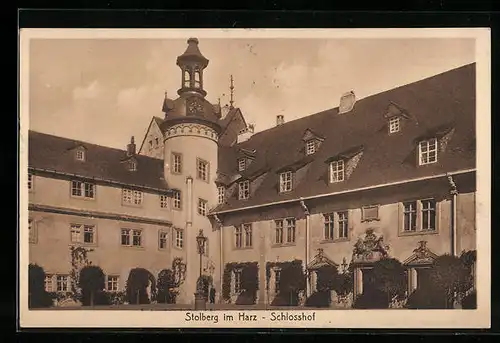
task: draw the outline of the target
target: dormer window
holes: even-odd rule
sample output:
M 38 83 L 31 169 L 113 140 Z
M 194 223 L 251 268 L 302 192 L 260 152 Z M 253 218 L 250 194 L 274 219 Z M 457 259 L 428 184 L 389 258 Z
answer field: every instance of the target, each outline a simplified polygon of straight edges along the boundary
M 239 188 L 238 196 L 239 200 L 245 200 L 249 198 L 250 192 L 250 184 L 248 180 L 244 180 L 246 181 L 243 181 L 238 184 Z
M 389 119 L 389 133 L 395 133 L 400 131 L 400 118 L 398 117 L 394 117 Z
M 292 189 L 292 173 L 291 171 L 287 171 L 280 174 L 280 191 L 281 193 L 291 191 Z
M 332 183 L 344 181 L 344 174 L 345 170 L 344 165 L 344 161 L 342 160 L 338 160 L 330 163 L 330 170 L 329 175 L 330 183 Z
M 79 149 L 75 151 L 75 156 L 76 160 L 81 161 L 85 161 L 85 151 L 83 149 Z
M 425 165 L 435 163 L 437 162 L 437 141 L 436 137 L 431 139 L 425 140 L 420 142 L 419 145 L 418 149 L 419 157 L 419 165 Z
M 130 161 L 129 164 L 129 170 L 132 171 L 136 171 L 137 169 L 137 162 L 135 161 Z
M 314 154 L 316 150 L 316 142 L 313 140 L 308 140 L 306 143 L 306 154 L 309 155 Z
M 244 171 L 246 168 L 246 159 L 244 158 L 242 158 L 238 160 L 238 171 Z

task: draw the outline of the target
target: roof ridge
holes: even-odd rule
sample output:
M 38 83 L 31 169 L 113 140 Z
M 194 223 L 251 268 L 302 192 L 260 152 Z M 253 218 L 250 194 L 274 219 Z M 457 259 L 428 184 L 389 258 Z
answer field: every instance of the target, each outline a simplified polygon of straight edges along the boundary
M 48 136 L 62 140 L 64 140 L 70 143 L 85 145 L 111 150 L 118 152 L 121 152 L 125 153 L 128 151 L 125 149 L 121 149 L 107 146 L 93 143 L 86 141 L 79 140 L 56 135 L 33 130 L 29 129 L 31 130 L 28 130 L 29 135 L 34 134 L 32 133 L 44 136 Z M 143 159 L 162 160 L 162 159 L 144 155 L 136 154 L 136 157 Z
M 356 103 L 391 92 L 403 88 L 411 86 L 437 78 L 449 73 L 457 72 L 462 69 L 469 68 L 476 65 L 476 61 L 471 63 L 467 64 L 441 72 L 442 73 L 435 74 L 422 79 L 411 82 L 389 89 L 376 93 L 372 94 L 356 100 Z M 301 117 L 288 121 L 278 126 L 273 126 L 267 129 L 260 131 L 256 132 L 248 141 L 249 141 L 254 137 L 264 133 L 272 131 L 272 130 L 284 127 L 292 123 L 296 123 L 302 120 L 309 120 L 313 116 L 324 114 L 327 112 L 331 112 L 338 111 L 339 106 L 335 106 L 337 107 L 330 108 Z M 238 146 L 247 142 L 245 141 L 234 145 Z

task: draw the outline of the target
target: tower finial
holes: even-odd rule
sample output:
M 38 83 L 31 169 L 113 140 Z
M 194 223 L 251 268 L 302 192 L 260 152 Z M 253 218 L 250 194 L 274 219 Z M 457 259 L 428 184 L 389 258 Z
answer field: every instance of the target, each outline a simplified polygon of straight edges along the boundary
M 231 109 L 235 107 L 233 107 L 234 101 L 234 91 L 233 76 L 231 73 L 230 80 L 230 107 Z

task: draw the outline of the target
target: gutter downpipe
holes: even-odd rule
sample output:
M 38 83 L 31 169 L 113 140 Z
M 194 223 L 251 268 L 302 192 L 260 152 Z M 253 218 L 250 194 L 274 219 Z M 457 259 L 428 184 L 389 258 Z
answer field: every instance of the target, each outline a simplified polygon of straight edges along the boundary
M 219 257 L 220 261 L 219 266 L 220 270 L 219 274 L 220 284 L 221 289 L 219 291 L 219 303 L 222 303 L 222 296 L 223 276 L 224 269 L 223 250 L 224 250 L 223 243 L 222 226 L 222 222 L 219 217 L 215 213 L 214 218 L 217 223 L 219 230 L 219 242 L 220 246 Z
M 451 241 L 452 239 L 451 252 L 452 256 L 457 256 L 457 201 L 457 197 L 458 193 L 457 188 L 452 175 L 448 175 L 448 180 L 450 187 L 450 194 L 452 197 L 451 212 L 452 210 L 451 221 Z
M 311 290 L 310 279 L 307 267 L 309 265 L 310 245 L 310 214 L 309 210 L 304 201 L 301 197 L 300 200 L 300 204 L 302 207 L 304 211 L 306 222 L 305 220 L 306 225 L 305 232 L 305 255 L 304 274 L 306 277 L 306 297 L 307 299 L 310 295 Z

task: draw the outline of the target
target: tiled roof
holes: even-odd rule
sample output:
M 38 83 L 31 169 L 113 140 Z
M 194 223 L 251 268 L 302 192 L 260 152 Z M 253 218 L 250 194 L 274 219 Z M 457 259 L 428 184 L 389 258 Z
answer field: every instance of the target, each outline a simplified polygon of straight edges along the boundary
M 250 165 L 253 170 L 268 170 L 256 189 L 251 189 L 251 197 L 246 200 L 238 200 L 236 191 L 221 205 L 214 209 L 215 212 L 342 191 L 456 171 L 475 168 L 475 64 L 470 64 L 426 79 L 358 100 L 351 112 L 340 114 L 336 108 L 298 119 L 255 134 L 248 140 L 230 148 L 224 147 L 219 152 L 219 169 L 227 174 L 238 174 L 236 156 L 238 149 L 256 150 L 255 159 Z M 419 139 L 433 136 L 439 138 L 447 135 L 446 148 L 439 156 L 437 163 L 424 166 L 417 166 L 416 147 Z M 351 157 L 357 154 L 362 157 L 344 182 L 328 183 L 328 161 L 337 156 Z M 288 168 L 301 170 L 292 191 L 282 194 L 278 193 L 279 171 Z M 318 150 L 312 156 L 312 162 L 305 158 L 303 134 L 308 129 L 324 138 Z M 404 116 L 401 132 L 388 134 L 388 118 L 386 114 L 396 109 Z
M 29 167 L 39 169 L 80 176 L 94 179 L 98 179 L 120 183 L 157 189 L 168 189 L 163 176 L 163 160 L 136 154 L 134 157 L 137 163 L 137 171 L 129 171 L 126 164 L 127 160 L 126 151 L 97 145 L 33 131 L 29 131 Z M 74 149 L 80 146 L 86 148 L 85 161 L 79 161 L 75 159 Z

